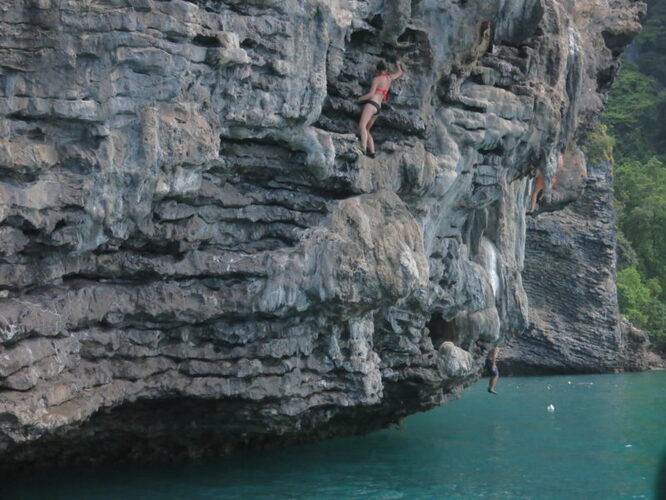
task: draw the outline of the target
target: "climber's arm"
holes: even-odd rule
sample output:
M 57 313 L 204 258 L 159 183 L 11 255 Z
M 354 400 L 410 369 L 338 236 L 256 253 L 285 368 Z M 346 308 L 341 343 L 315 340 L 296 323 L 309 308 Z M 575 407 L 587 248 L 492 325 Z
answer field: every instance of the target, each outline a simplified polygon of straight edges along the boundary
M 392 82 L 393 81 L 399 78 L 405 74 L 404 70 L 400 61 L 396 61 L 397 71 L 389 76 Z
M 377 87 L 378 87 L 377 78 L 373 78 L 371 88 L 369 92 L 358 98 L 358 101 L 368 100 L 372 98 L 375 94 Z

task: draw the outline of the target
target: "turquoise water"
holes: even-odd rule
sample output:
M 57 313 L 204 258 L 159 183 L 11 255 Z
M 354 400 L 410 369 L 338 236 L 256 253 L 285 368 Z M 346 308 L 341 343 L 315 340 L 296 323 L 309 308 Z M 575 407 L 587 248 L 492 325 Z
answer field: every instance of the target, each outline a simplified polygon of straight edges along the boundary
M 660 454 L 666 449 L 666 371 L 636 374 L 518 378 L 500 378 L 497 397 L 485 392 L 485 379 L 467 390 L 461 399 L 434 410 L 407 418 L 400 428 L 377 432 L 365 437 L 344 438 L 316 444 L 236 454 L 229 458 L 163 465 L 130 465 L 82 468 L 20 476 L 0 481 L 0 498 L 6 499 L 251 499 L 255 498 L 370 499 L 603 499 L 653 498 L 656 470 Z M 553 413 L 546 411 L 549 404 L 556 406 Z

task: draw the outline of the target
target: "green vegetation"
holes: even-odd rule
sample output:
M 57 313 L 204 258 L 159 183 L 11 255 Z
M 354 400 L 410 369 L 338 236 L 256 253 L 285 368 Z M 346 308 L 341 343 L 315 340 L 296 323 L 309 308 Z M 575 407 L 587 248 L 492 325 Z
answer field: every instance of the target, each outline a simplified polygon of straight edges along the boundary
M 648 0 L 648 16 L 644 25 L 643 31 L 637 41 L 638 50 L 640 55 L 638 61 L 641 73 L 654 77 L 663 84 L 666 83 L 666 3 L 662 0 Z
M 598 125 L 589 135 L 586 147 L 589 162 L 614 159 L 614 187 L 616 212 L 618 219 L 618 296 L 622 313 L 638 327 L 646 331 L 659 349 L 666 351 L 666 127 L 663 122 L 666 115 L 666 2 L 654 0 L 649 3 L 650 8 L 644 31 L 636 42 L 638 55 L 634 61 L 624 61 L 623 67 L 611 91 L 604 125 Z
M 605 161 L 614 162 L 613 153 L 615 142 L 615 138 L 608 134 L 608 127 L 598 121 L 592 130 L 588 133 L 583 149 L 586 155 L 587 161 L 591 163 L 599 163 Z
M 615 154 L 621 157 L 638 157 L 643 160 L 647 159 L 647 155 L 654 153 L 662 141 L 660 135 L 664 134 L 661 124 L 662 113 L 666 110 L 666 93 L 662 84 L 656 79 L 640 72 L 636 64 L 625 61 L 617 79 L 614 83 L 611 92 L 606 117 L 611 133 L 616 139 Z M 662 148 L 658 149 L 663 152 Z

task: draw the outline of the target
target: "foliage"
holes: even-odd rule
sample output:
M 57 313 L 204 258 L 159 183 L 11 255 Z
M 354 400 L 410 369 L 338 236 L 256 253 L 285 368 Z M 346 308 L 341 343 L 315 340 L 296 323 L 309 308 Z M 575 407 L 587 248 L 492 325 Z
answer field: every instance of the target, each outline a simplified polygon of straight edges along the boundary
M 623 233 L 621 229 L 618 228 L 617 235 L 617 245 L 616 249 L 618 261 L 622 263 L 624 267 L 630 266 L 634 267 L 638 267 L 639 263 L 639 258 L 636 252 L 633 248 L 630 242 Z M 616 214 L 621 214 L 621 207 L 615 199 L 614 210 Z
M 657 279 L 662 289 L 666 291 L 666 219 L 666 166 L 654 156 L 647 161 L 625 160 L 615 166 L 615 196 L 619 203 L 620 210 L 618 216 L 620 227 L 624 235 L 631 243 L 639 259 L 639 268 L 648 276 Z M 663 293 L 660 299 L 666 299 Z
M 614 180 L 615 205 L 618 221 L 618 261 L 620 269 L 617 278 L 618 295 L 621 311 L 636 325 L 648 333 L 656 346 L 666 352 L 666 126 L 662 123 L 666 112 L 666 3 L 662 0 L 650 0 L 648 14 L 643 31 L 634 45 L 632 61 L 626 60 L 610 93 L 608 106 L 605 116 L 606 130 L 598 126 L 588 137 L 587 151 L 590 162 L 609 157 L 608 146 L 612 147 L 615 159 Z
M 625 62 L 611 90 L 607 111 L 605 115 L 610 134 L 616 138 L 615 154 L 621 158 L 626 156 L 635 157 L 645 160 L 650 151 L 661 153 L 666 153 L 666 143 L 663 130 L 661 126 L 662 116 L 666 109 L 666 92 L 657 79 L 645 75 L 637 71 L 636 65 Z
M 632 267 L 628 267 L 618 272 L 617 279 L 618 299 L 621 307 L 626 317 L 636 326 L 643 329 L 648 324 L 649 316 L 648 312 L 651 304 L 655 299 L 650 288 L 645 284 L 636 268 Z
M 643 30 L 637 41 L 637 48 L 640 55 L 638 62 L 641 73 L 654 77 L 659 80 L 662 85 L 666 85 L 666 3 L 662 0 L 648 0 L 648 14 L 645 21 Z
M 588 161 L 592 163 L 599 163 L 603 161 L 613 161 L 613 150 L 615 141 L 614 137 L 608 134 L 608 127 L 604 124 L 596 122 L 592 130 L 588 133 L 582 146 Z
M 633 267 L 628 267 L 618 272 L 617 280 L 618 299 L 624 315 L 637 327 L 649 332 L 654 343 L 661 349 L 666 348 L 666 305 L 656 297 L 661 293 L 661 288 L 656 279 L 644 281 L 637 269 Z

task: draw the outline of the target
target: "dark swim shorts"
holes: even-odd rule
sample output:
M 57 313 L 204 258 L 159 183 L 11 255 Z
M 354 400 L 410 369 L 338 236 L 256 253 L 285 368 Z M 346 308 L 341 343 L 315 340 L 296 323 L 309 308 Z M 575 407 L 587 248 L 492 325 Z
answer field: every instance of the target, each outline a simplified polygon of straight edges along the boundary
M 375 107 L 377 111 L 376 114 L 379 114 L 381 110 L 381 105 L 376 102 L 372 100 L 363 100 L 365 101 L 360 101 L 359 104 L 362 105 L 369 104 Z
M 493 369 L 493 364 L 492 360 L 486 358 L 485 363 L 485 367 L 487 372 L 492 376 L 499 376 L 499 371 L 497 368 Z

